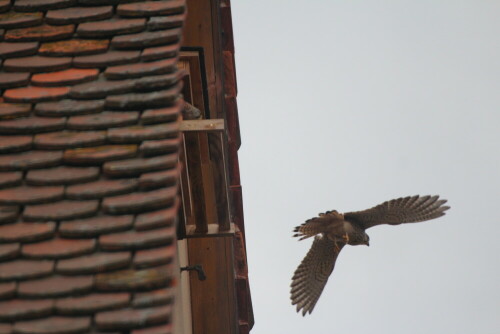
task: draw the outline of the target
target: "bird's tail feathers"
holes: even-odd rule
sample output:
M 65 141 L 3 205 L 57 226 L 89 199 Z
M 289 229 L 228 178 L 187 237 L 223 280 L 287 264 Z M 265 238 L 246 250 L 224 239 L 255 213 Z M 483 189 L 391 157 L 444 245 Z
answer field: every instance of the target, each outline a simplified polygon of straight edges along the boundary
M 303 240 L 309 238 L 321 233 L 325 232 L 325 225 L 323 222 L 313 221 L 315 220 L 310 220 L 299 226 L 295 227 L 294 232 L 295 232 L 294 237 L 300 237 L 298 241 Z

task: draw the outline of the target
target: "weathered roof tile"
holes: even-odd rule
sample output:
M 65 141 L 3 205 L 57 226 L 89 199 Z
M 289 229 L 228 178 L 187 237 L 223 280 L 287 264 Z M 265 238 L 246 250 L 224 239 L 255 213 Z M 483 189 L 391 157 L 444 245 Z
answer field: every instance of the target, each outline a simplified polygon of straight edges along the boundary
M 156 290 L 148 292 L 143 292 L 135 293 L 132 302 L 132 306 L 135 308 L 139 308 L 155 306 L 168 304 L 172 301 L 174 297 L 174 293 L 173 289 L 159 289 L 161 290 Z
M 21 153 L 5 155 L 0 155 L 0 170 L 8 171 L 13 170 L 26 170 L 36 168 L 40 168 L 49 167 L 57 165 L 61 161 L 63 156 L 62 152 L 54 151 L 30 151 Z
M 85 239 L 79 240 L 55 238 L 51 240 L 23 245 L 22 249 L 22 253 L 26 258 L 56 259 L 68 258 L 90 253 L 95 249 L 96 241 L 93 239 Z
M 114 127 L 118 127 L 136 124 L 139 118 L 139 112 L 133 112 L 130 111 L 126 112 L 102 112 L 98 114 L 79 116 L 74 116 L 70 118 L 67 123 L 67 129 L 83 130 L 87 130 L 94 129 L 94 130 L 111 128 Z
M 167 1 L 145 1 L 138 3 L 127 4 L 123 4 L 119 5 L 117 9 L 117 13 L 121 16 L 128 17 L 144 17 L 164 15 L 176 14 L 184 12 L 185 6 L 185 2 L 177 0 L 169 0 Z
M 103 208 L 106 212 L 114 214 L 119 214 L 141 212 L 157 209 L 173 204 L 177 191 L 177 186 L 163 189 L 140 193 L 135 193 L 112 197 L 104 199 L 103 204 Z
M 4 72 L 0 73 L 0 88 L 12 88 L 24 86 L 28 84 L 29 82 L 30 74 L 28 73 L 7 73 Z
M 13 328 L 12 324 L 8 323 L 0 323 L 0 333 L 3 334 L 12 334 L 13 332 L 12 333 Z
M 20 244 L 18 243 L 11 243 L 9 244 L 0 244 L 0 261 L 4 261 L 9 259 L 16 258 L 20 253 Z
M 57 86 L 72 85 L 86 82 L 91 81 L 97 79 L 99 72 L 97 69 L 78 69 L 72 68 L 66 70 L 55 72 L 36 74 L 31 78 L 33 85 L 40 86 Z
M 157 30 L 172 28 L 180 27 L 182 26 L 185 19 L 185 14 L 181 14 L 179 15 L 159 16 L 155 17 L 151 17 L 148 22 L 148 29 L 152 31 Z
M 54 265 L 54 261 L 44 261 L 26 260 L 22 259 L 22 260 L 0 263 L 0 281 L 23 280 L 31 279 L 45 276 L 51 274 L 53 271 Z
M 98 201 L 60 201 L 55 203 L 36 205 L 30 205 L 25 207 L 24 214 L 24 219 L 31 221 L 67 220 L 69 219 L 84 218 L 92 215 L 97 211 L 99 203 Z
M 179 110 L 181 102 L 178 102 L 173 106 L 157 109 L 145 110 L 141 116 L 141 120 L 143 124 L 154 124 L 172 121 L 175 121 L 179 116 Z
M 109 95 L 120 94 L 130 92 L 134 89 L 134 82 L 131 80 L 125 80 L 109 81 L 101 80 L 77 85 L 73 87 L 70 92 L 71 97 L 76 98 L 86 99 L 93 98 L 103 98 Z
M 176 200 L 175 204 L 169 208 L 161 210 L 140 214 L 136 218 L 134 226 L 136 230 L 141 231 L 143 230 L 154 229 L 161 227 L 167 227 L 173 225 L 177 216 L 178 205 L 179 205 L 178 200 Z
M 106 175 L 115 176 L 122 176 L 137 175 L 145 172 L 149 172 L 154 171 L 163 170 L 175 167 L 178 160 L 177 155 L 171 155 L 164 155 L 151 158 L 137 158 L 133 159 L 109 162 L 106 162 L 103 167 L 103 170 Z
M 37 318 L 47 316 L 51 314 L 53 309 L 54 301 L 52 300 L 22 300 L 16 299 L 12 300 L 0 302 L 0 321 L 12 321 L 16 320 Z
M 141 153 L 147 156 L 161 154 L 174 152 L 178 151 L 180 140 L 180 138 L 175 138 L 173 139 L 155 140 L 149 141 L 145 141 L 141 144 L 139 149 Z
M 3 172 L 1 173 L 0 174 L 0 188 L 5 188 L 15 186 L 20 184 L 24 175 L 20 172 Z
M 8 12 L 0 14 L 0 28 L 13 28 L 28 27 L 38 25 L 42 22 L 43 16 L 43 12 L 29 13 L 22 13 L 16 12 L 10 11 L 12 12 Z
M 5 90 L 4 97 L 7 102 L 21 102 L 34 103 L 39 102 L 59 100 L 65 97 L 69 94 L 70 89 L 67 87 L 46 87 L 28 86 L 28 87 L 9 89 Z M 34 123 L 33 126 L 37 126 Z
M 4 225 L 0 225 L 0 242 L 31 242 L 45 239 L 50 238 L 54 235 L 56 228 L 55 222 L 48 222 L 46 223 L 19 223 Z
M 0 121 L 0 131 L 5 134 L 25 134 L 45 132 L 50 131 L 59 130 L 63 129 L 65 124 L 66 120 L 65 118 L 51 118 L 32 116 L 34 117 L 22 118 L 18 118 L 11 120 L 6 120 Z
M 26 176 L 26 183 L 32 185 L 65 185 L 86 182 L 94 180 L 99 177 L 100 168 L 90 167 L 75 167 L 61 166 L 56 168 L 33 170 L 29 171 Z
M 27 56 L 31 55 L 36 54 L 39 44 L 38 42 L 15 43 L 3 42 L 0 45 L 0 58 L 4 59 L 7 58 Z
M 64 153 L 64 161 L 69 163 L 84 164 L 100 164 L 106 161 L 110 161 L 133 157 L 136 153 L 137 149 L 137 145 L 109 145 L 105 146 L 101 146 L 89 148 L 82 148 L 66 150 Z M 2 167 L 2 159 L 0 156 L 0 171 Z
M 14 323 L 14 332 L 17 334 L 64 334 L 83 333 L 90 329 L 91 319 L 87 317 L 68 317 L 54 316 L 39 320 L 23 321 Z
M 14 29 L 8 30 L 4 36 L 5 41 L 12 41 L 16 42 L 21 41 L 51 41 L 65 39 L 72 36 L 75 25 L 54 26 L 45 24 L 43 25 L 25 28 Z
M 10 59 L 5 60 L 3 66 L 5 71 L 18 72 L 30 72 L 34 73 L 54 71 L 62 70 L 70 67 L 71 63 L 71 58 L 65 57 L 45 57 L 36 55 L 38 56 L 23 57 Z
M 117 79 L 121 79 L 134 78 L 151 75 L 156 75 L 160 74 L 171 73 L 176 70 L 176 58 L 170 58 L 168 59 L 145 63 L 139 63 L 128 65 L 113 66 L 106 69 L 104 73 L 106 77 L 113 80 Z M 9 60 L 5 61 L 8 62 Z
M 101 249 L 113 251 L 120 250 L 128 250 L 146 248 L 168 244 L 174 240 L 175 236 L 175 227 L 168 227 L 166 228 L 158 229 L 147 231 L 130 231 L 119 233 L 104 235 L 99 238 L 99 244 Z
M 93 253 L 95 254 L 80 257 L 66 260 L 60 260 L 57 264 L 56 271 L 63 274 L 75 275 L 82 274 L 97 273 L 127 267 L 131 261 L 131 254 L 128 252 L 116 252 L 112 253 Z
M 102 294 L 97 293 L 79 297 L 71 297 L 57 300 L 55 306 L 58 313 L 68 315 L 72 315 L 91 314 L 102 311 L 123 307 L 128 305 L 130 298 L 130 294 L 126 293 L 116 293 Z
M 77 31 L 78 35 L 86 38 L 91 37 L 96 37 L 111 36 L 123 34 L 129 34 L 139 32 L 145 29 L 146 25 L 146 20 L 143 18 L 136 19 L 116 19 L 104 21 L 84 23 L 79 25 Z
M 35 113 L 42 116 L 62 116 L 77 115 L 90 114 L 97 113 L 103 110 L 104 106 L 104 100 L 93 100 L 77 101 L 68 99 L 55 102 L 49 102 L 37 103 L 35 107 Z
M 168 138 L 177 137 L 179 130 L 179 125 L 176 121 L 171 123 L 165 123 L 156 125 L 142 126 L 136 126 L 121 128 L 112 129 L 108 130 L 108 140 L 113 143 L 139 143 L 147 140 L 164 139 Z
M 119 195 L 131 192 L 137 188 L 138 181 L 135 179 L 125 179 L 123 180 L 101 180 L 94 182 L 87 183 L 79 185 L 75 185 L 67 187 L 66 194 L 67 197 L 73 199 L 94 199 L 109 196 Z
M 127 230 L 133 225 L 133 215 L 124 215 L 122 216 L 100 216 L 82 220 L 62 222 L 59 227 L 59 232 L 61 236 L 74 238 L 81 237 L 94 237 L 99 235 Z
M 167 247 L 160 247 L 151 249 L 141 250 L 137 251 L 134 256 L 133 261 L 134 266 L 138 268 L 142 268 L 155 266 L 172 262 L 174 256 L 176 252 L 174 244 Z
M 168 322 L 171 316 L 172 310 L 171 306 L 162 306 L 148 309 L 126 309 L 104 312 L 97 314 L 95 319 L 97 327 L 104 330 L 140 328 L 149 325 L 162 324 L 160 323 Z
M 31 105 L 29 104 L 13 104 L 0 102 L 0 120 L 6 119 L 10 119 L 27 116 L 29 115 L 31 109 Z
M 32 143 L 33 139 L 32 136 L 0 136 L 0 153 L 8 153 L 24 151 L 28 150 L 32 147 Z M 1 130 L 1 125 L 0 128 Z
M 97 55 L 85 56 L 74 57 L 74 66 L 84 68 L 91 68 L 95 67 L 102 68 L 109 66 L 113 66 L 126 64 L 133 63 L 139 61 L 140 55 L 140 51 L 112 51 Z
M 51 202 L 56 201 L 63 198 L 64 192 L 64 187 L 60 186 L 48 187 L 41 187 L 19 186 L 21 187 L 9 188 L 0 190 L 0 204 L 34 204 Z
M 53 42 L 47 42 L 42 44 L 39 50 L 39 54 L 50 56 L 76 56 L 89 55 L 101 53 L 105 52 L 108 48 L 109 42 L 108 40 L 87 40 L 74 39 L 70 40 L 65 40 Z
M 49 298 L 65 296 L 77 293 L 82 293 L 90 291 L 94 283 L 93 276 L 79 276 L 75 277 L 55 276 L 50 276 L 50 277 L 22 282 L 18 285 L 18 295 L 24 298 Z
M 170 45 L 152 47 L 144 49 L 141 55 L 141 60 L 146 61 L 150 61 L 168 58 L 172 58 L 177 56 L 179 51 L 179 48 L 177 44 L 172 44 Z
M 17 288 L 17 283 L 15 282 L 9 282 L 7 283 L 0 283 L 0 299 L 5 299 L 10 298 L 15 295 Z M 1 330 L 1 326 L 0 329 L 0 333 L 4 333 Z
M 139 189 L 149 189 L 172 185 L 176 183 L 179 177 L 180 173 L 180 168 L 175 168 L 177 169 L 172 169 L 164 171 L 155 172 L 142 174 L 139 179 Z
M 164 45 L 170 44 L 176 42 L 180 39 L 181 35 L 181 29 L 170 29 L 168 30 L 160 30 L 152 32 L 150 31 L 133 34 L 124 35 L 112 37 L 111 45 L 115 48 L 120 49 L 142 49 L 148 47 Z
M 140 93 L 110 96 L 106 98 L 105 106 L 111 109 L 120 110 L 136 110 L 140 108 L 145 108 L 145 109 L 165 107 L 173 104 L 179 97 L 180 86 L 171 89 L 155 91 L 150 93 Z
M 113 7 L 109 6 L 100 6 L 96 7 L 73 7 L 65 9 L 55 10 L 49 10 L 45 18 L 48 23 L 53 24 L 63 24 L 80 23 L 97 20 L 106 19 L 113 15 Z
M 172 279 L 173 269 L 171 266 L 161 266 L 140 270 L 123 270 L 107 273 L 97 274 L 95 283 L 98 290 L 103 291 L 130 291 L 153 290 L 168 285 Z
M 163 325 L 157 326 L 140 329 L 134 330 L 131 331 L 130 334 L 171 334 L 173 333 L 173 329 L 172 324 L 165 324 Z
M 34 143 L 37 148 L 48 149 L 53 149 L 72 148 L 90 146 L 105 144 L 106 138 L 106 133 L 102 131 L 72 132 L 74 131 L 64 131 L 62 132 L 57 132 L 39 135 L 35 136 Z
M 7 224 L 16 221 L 19 214 L 20 208 L 19 206 L 7 205 L 9 206 L 0 206 L 0 224 Z
M 43 11 L 52 9 L 56 9 L 63 8 L 76 4 L 77 0 L 17 0 L 14 4 L 14 9 L 18 11 L 25 11 L 29 12 L 36 11 Z

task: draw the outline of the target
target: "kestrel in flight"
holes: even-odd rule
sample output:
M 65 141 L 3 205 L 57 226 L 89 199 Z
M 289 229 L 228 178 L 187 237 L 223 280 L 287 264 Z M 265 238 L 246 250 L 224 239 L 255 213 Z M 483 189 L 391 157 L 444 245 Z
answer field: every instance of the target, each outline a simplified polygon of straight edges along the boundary
M 409 223 L 425 221 L 443 216 L 450 206 L 442 206 L 447 200 L 439 200 L 439 196 L 416 196 L 401 198 L 388 201 L 367 210 L 341 214 L 334 210 L 323 213 L 316 217 L 308 220 L 303 224 L 294 229 L 295 237 L 300 237 L 300 240 L 315 236 L 313 244 L 305 257 L 294 273 L 291 285 L 291 296 L 292 304 L 296 306 L 298 312 L 302 311 L 303 316 L 308 312 L 312 312 L 333 270 L 338 255 L 344 245 L 369 245 L 369 236 L 365 233 L 366 229 L 381 224 L 398 225 L 404 223 Z

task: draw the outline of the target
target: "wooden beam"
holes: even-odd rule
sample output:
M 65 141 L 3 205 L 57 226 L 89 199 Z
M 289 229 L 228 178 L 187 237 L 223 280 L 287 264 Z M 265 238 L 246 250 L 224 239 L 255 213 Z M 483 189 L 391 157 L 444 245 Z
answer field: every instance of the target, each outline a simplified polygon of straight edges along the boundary
M 224 119 L 204 119 L 202 120 L 185 120 L 181 121 L 180 126 L 180 130 L 186 132 L 192 132 L 197 131 L 201 132 L 216 131 L 223 131 L 225 128 Z
M 193 225 L 188 225 L 187 227 L 186 234 L 186 238 L 201 238 L 205 237 L 226 236 L 231 236 L 235 234 L 238 230 L 238 227 L 234 224 L 231 223 L 229 229 L 224 231 L 220 231 L 219 224 L 208 224 L 208 229 L 206 233 L 200 233 L 196 231 L 196 227 Z

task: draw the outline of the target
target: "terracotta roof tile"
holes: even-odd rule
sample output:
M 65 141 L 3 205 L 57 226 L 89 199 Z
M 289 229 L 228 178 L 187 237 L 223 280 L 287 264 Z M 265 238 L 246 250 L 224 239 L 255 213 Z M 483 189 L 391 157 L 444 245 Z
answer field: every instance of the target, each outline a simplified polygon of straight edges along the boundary
M 26 56 L 32 55 L 36 53 L 38 49 L 39 43 L 37 42 L 15 43 L 3 42 L 0 45 L 0 58 L 4 59 L 7 58 Z
M 18 300 L 12 300 L 0 302 L 0 321 L 10 321 L 24 319 L 28 319 L 37 318 L 49 315 L 52 313 L 54 302 L 53 300 Z
M 176 58 L 170 58 L 168 59 L 162 60 L 145 63 L 139 63 L 128 65 L 123 65 L 108 67 L 104 73 L 106 77 L 113 80 L 117 79 L 121 79 L 134 78 L 151 75 L 156 75 L 160 74 L 171 73 L 176 70 Z M 8 62 L 9 60 L 5 61 Z
M 144 111 L 141 116 L 141 120 L 143 124 L 152 124 L 164 122 L 175 121 L 178 117 L 178 111 L 181 103 L 176 103 L 176 105 L 164 108 L 158 109 L 153 109 Z
M 55 234 L 56 226 L 55 222 L 49 222 L 45 223 L 20 223 L 4 225 L 0 225 L 0 242 L 31 242 L 51 238 Z
M 166 286 L 171 282 L 172 278 L 173 268 L 170 266 L 160 266 L 162 267 L 157 267 L 140 270 L 126 270 L 116 271 L 108 273 L 97 274 L 95 283 L 98 290 L 105 291 L 133 291 L 152 290 Z
M 145 230 L 154 229 L 161 227 L 165 227 L 173 225 L 177 216 L 178 205 L 178 201 L 170 208 L 151 212 L 141 214 L 136 217 L 134 228 L 139 231 Z
M 183 1 L 173 0 L 166 1 L 146 1 L 138 3 L 126 4 L 122 4 L 118 6 L 117 11 L 118 14 L 125 17 L 144 17 L 164 15 L 175 14 L 184 12 L 185 5 Z
M 77 115 L 90 114 L 97 113 L 103 110 L 104 106 L 104 100 L 87 100 L 83 101 L 67 100 L 62 100 L 55 102 L 49 102 L 37 103 L 35 107 L 35 113 L 42 116 L 62 116 Z
M 179 178 L 180 174 L 180 167 L 178 168 L 165 171 L 154 172 L 142 174 L 139 179 L 139 189 L 148 189 L 157 188 L 165 186 L 170 186 L 176 184 Z
M 172 154 L 173 155 L 166 155 L 150 158 L 139 158 L 109 162 L 105 163 L 103 167 L 103 170 L 106 175 L 117 176 L 137 175 L 137 174 L 154 171 L 163 170 L 177 166 L 177 156 Z
M 172 324 L 166 324 L 164 325 L 157 326 L 141 329 L 133 330 L 129 333 L 131 334 L 171 334 L 173 333 L 173 329 Z
M 8 30 L 4 36 L 5 41 L 12 41 L 16 42 L 21 41 L 51 41 L 65 39 L 72 36 L 75 27 L 74 25 L 54 26 L 45 24 L 38 26 L 25 28 L 15 29 Z
M 53 272 L 54 265 L 54 261 L 48 261 L 26 260 L 22 259 L 16 261 L 0 263 L 0 281 L 23 280 L 36 278 L 46 276 Z
M 103 67 L 120 65 L 134 63 L 139 61 L 140 55 L 140 51 L 111 51 L 97 55 L 74 57 L 74 66 L 84 68 L 91 68 L 96 67 L 103 68 Z
M 71 63 L 71 58 L 65 57 L 45 57 L 36 55 L 38 56 L 23 57 L 19 58 L 8 59 L 3 63 L 4 70 L 14 72 L 31 72 L 36 73 L 62 70 L 70 67 Z
M 28 73 L 0 73 L 0 88 L 13 88 L 27 85 L 29 82 L 30 74 Z
M 116 252 L 112 253 L 96 253 L 89 255 L 66 260 L 62 260 L 58 261 L 56 269 L 58 273 L 73 275 L 96 273 L 127 267 L 131 261 L 131 254 L 128 252 Z
M 119 195 L 129 193 L 137 189 L 138 181 L 135 179 L 125 179 L 121 180 L 101 180 L 94 182 L 87 183 L 79 185 L 75 185 L 67 187 L 66 192 L 66 197 L 74 199 L 95 199 L 104 197 L 109 196 Z
M 18 118 L 11 120 L 6 120 L 0 121 L 0 131 L 5 134 L 9 133 L 14 134 L 34 133 L 45 132 L 49 131 L 60 130 L 64 128 L 66 120 L 65 118 L 51 118 L 32 116 L 34 117 L 22 118 Z
M 24 151 L 28 150 L 32 147 L 33 137 L 31 136 L 0 136 L 0 153 L 8 153 Z M 0 127 L 1 130 L 1 125 Z M 0 123 L 1 124 L 1 120 Z
M 67 126 L 68 129 L 83 130 L 87 130 L 94 129 L 94 130 L 111 128 L 114 127 L 118 127 L 136 124 L 139 118 L 139 112 L 127 111 L 129 112 L 104 112 L 97 114 L 71 117 L 68 121 Z
M 16 220 L 19 214 L 20 208 L 19 206 L 14 206 L 10 205 L 8 206 L 0 206 L 0 224 L 12 223 Z
M 70 92 L 71 97 L 76 98 L 88 99 L 91 98 L 103 98 L 109 95 L 120 94 L 130 92 L 132 92 L 134 87 L 134 82 L 130 80 L 105 81 L 101 80 L 77 85 L 73 87 Z
M 155 266 L 172 262 L 173 259 L 176 253 L 176 247 L 173 245 L 166 247 L 160 247 L 151 249 L 141 250 L 137 251 L 134 256 L 133 261 L 134 266 L 138 268 L 142 268 Z
M 145 141 L 141 144 L 139 149 L 141 153 L 147 156 L 174 152 L 178 151 L 179 144 L 180 142 L 180 138 L 174 138 L 176 139 L 155 140 L 149 141 Z
M 100 216 L 82 220 L 62 222 L 59 227 L 59 232 L 61 236 L 74 238 L 81 237 L 94 237 L 103 234 L 117 232 L 127 230 L 132 227 L 134 218 L 132 215 L 126 215 L 122 216 Z
M 23 176 L 21 172 L 4 172 L 0 173 L 0 188 L 3 188 L 15 186 L 20 184 Z
M 74 277 L 58 276 L 50 276 L 50 277 L 34 280 L 20 282 L 18 288 L 18 296 L 25 298 L 49 298 L 67 296 L 67 295 L 84 293 L 90 291 L 93 286 L 94 281 L 92 276 L 78 276 Z
M 90 148 L 83 148 L 66 150 L 64 154 L 64 160 L 69 163 L 84 164 L 98 164 L 108 161 L 129 158 L 136 155 L 137 145 L 108 145 L 106 146 L 101 146 Z M 2 167 L 2 161 L 0 156 L 0 171 Z
M 89 55 L 101 53 L 105 52 L 108 48 L 109 42 L 108 40 L 84 40 L 75 39 L 71 40 L 67 40 L 52 42 L 43 43 L 40 48 L 39 51 L 40 54 L 50 56 L 76 56 Z
M 42 22 L 43 16 L 43 12 L 31 13 L 8 12 L 0 14 L 0 28 L 10 28 L 15 27 L 17 28 L 22 27 L 26 27 L 38 25 Z
M 110 234 L 99 237 L 99 244 L 101 249 L 113 251 L 120 250 L 130 250 L 134 249 L 147 248 L 164 245 L 173 242 L 175 235 L 175 228 L 171 227 L 165 228 L 146 231 L 132 231 Z
M 99 205 L 98 201 L 59 201 L 59 202 L 47 204 L 33 205 L 26 206 L 23 215 L 26 220 L 33 221 L 40 221 L 63 220 L 82 218 L 93 215 L 97 210 Z
M 40 320 L 36 320 L 16 322 L 14 325 L 14 332 L 17 334 L 73 334 L 86 332 L 90 327 L 91 323 L 91 319 L 87 317 L 73 317 L 75 318 L 56 316 L 45 318 Z
M 124 329 L 139 328 L 148 325 L 160 324 L 169 321 L 173 309 L 169 306 L 162 306 L 148 309 L 127 309 L 104 312 L 97 314 L 95 319 L 97 327 L 104 330 L 111 329 Z
M 15 295 L 17 288 L 17 283 L 15 282 L 9 282 L 7 283 L 0 283 L 0 299 L 5 299 L 10 298 Z M 2 333 L 1 328 L 0 326 L 0 333 Z
M 123 34 L 129 34 L 138 32 L 143 31 L 146 27 L 146 20 L 143 18 L 136 19 L 116 19 L 104 21 L 84 23 L 79 25 L 77 30 L 77 34 L 85 38 L 90 37 L 96 37 L 111 36 Z
M 4 92 L 4 97 L 7 102 L 21 102 L 34 103 L 39 102 L 59 100 L 67 96 L 70 90 L 68 87 L 44 87 L 28 86 L 28 87 L 9 89 Z
M 82 132 L 65 131 L 61 132 L 54 132 L 46 134 L 36 135 L 34 139 L 35 147 L 43 149 L 58 149 L 82 147 L 101 145 L 105 143 L 106 139 L 106 133 L 103 131 L 92 131 Z
M 141 91 L 149 91 L 156 90 L 173 86 L 179 81 L 182 72 L 179 71 L 172 74 L 160 75 L 148 76 L 135 80 L 135 89 Z
M 179 124 L 175 122 L 170 123 L 165 123 L 157 125 L 143 126 L 137 126 L 121 128 L 112 129 L 108 130 L 108 140 L 113 143 L 138 143 L 142 142 L 146 140 L 163 139 L 177 137 L 179 130 Z
M 142 49 L 148 47 L 164 45 L 173 43 L 179 41 L 181 34 L 181 29 L 171 29 L 167 30 L 160 30 L 152 32 L 150 31 L 133 34 L 122 35 L 113 37 L 111 41 L 111 45 L 115 48 L 120 49 Z
M 99 73 L 98 69 L 79 69 L 71 68 L 63 71 L 46 73 L 32 75 L 34 76 L 31 79 L 33 85 L 42 86 L 55 86 L 72 85 L 86 82 L 91 81 L 96 79 Z
M 146 61 L 150 61 L 162 59 L 167 58 L 172 58 L 177 56 L 179 51 L 177 45 L 175 44 L 171 44 L 171 45 L 152 47 L 144 49 L 141 55 L 141 60 Z
M 38 168 L 50 167 L 58 164 L 62 159 L 62 152 L 52 151 L 30 151 L 21 153 L 5 155 L 0 155 L 0 170 L 27 170 L 31 169 Z
M 0 204 L 34 204 L 52 202 L 63 198 L 64 192 L 64 187 L 57 186 L 51 187 L 41 187 L 19 186 L 21 187 L 9 188 L 0 190 Z
M 161 16 L 155 17 L 151 17 L 148 22 L 148 29 L 153 31 L 157 30 L 180 27 L 182 26 L 185 19 L 185 14 L 181 14 L 179 15 Z
M 86 254 L 93 252 L 97 242 L 93 239 L 84 239 L 80 240 L 56 238 L 51 240 L 23 245 L 22 250 L 22 255 L 28 258 L 54 259 L 68 258 Z
M 13 326 L 11 324 L 7 323 L 0 323 L 0 334 L 12 334 Z
M 176 187 L 163 189 L 140 193 L 135 193 L 107 198 L 102 203 L 104 211 L 113 214 L 120 214 L 142 212 L 160 208 L 171 205 L 174 202 L 177 191 Z
M 30 112 L 31 108 L 31 104 L 16 104 L 6 103 L 0 102 L 0 120 L 5 119 L 10 119 L 19 117 L 28 116 Z
M 116 293 L 102 294 L 97 293 L 79 297 L 71 297 L 57 300 L 55 306 L 57 312 L 61 314 L 72 315 L 91 314 L 102 311 L 123 307 L 128 305 L 130 300 L 130 294 L 126 293 Z
M 176 87 L 168 90 L 161 90 L 149 93 L 141 93 L 121 95 L 109 96 L 107 97 L 105 106 L 111 109 L 120 110 L 136 110 L 139 108 L 155 108 L 168 106 L 173 104 L 178 98 L 178 94 L 180 90 L 180 87 Z
M 135 293 L 132 302 L 132 306 L 135 308 L 141 308 L 162 305 L 168 304 L 172 301 L 174 297 L 174 293 L 173 289 L 159 289 L 161 290 L 156 290 L 148 292 L 143 292 Z
M 99 175 L 99 169 L 94 167 L 75 167 L 61 166 L 56 168 L 33 170 L 29 171 L 26 176 L 26 182 L 31 185 L 63 185 L 86 182 L 97 179 Z
M 55 10 L 49 10 L 45 18 L 48 23 L 53 24 L 66 24 L 79 23 L 110 18 L 113 14 L 113 7 L 109 6 L 100 6 L 96 7 L 73 7 L 65 9 Z
M 43 11 L 52 9 L 56 9 L 63 8 L 76 4 L 77 0 L 17 0 L 14 4 L 14 9 L 18 11 L 28 11 L 26 12 L 39 11 L 37 10 Z
M 9 259 L 16 258 L 20 253 L 20 244 L 18 243 L 11 243 L 9 244 L 0 244 L 0 261 L 4 261 Z

